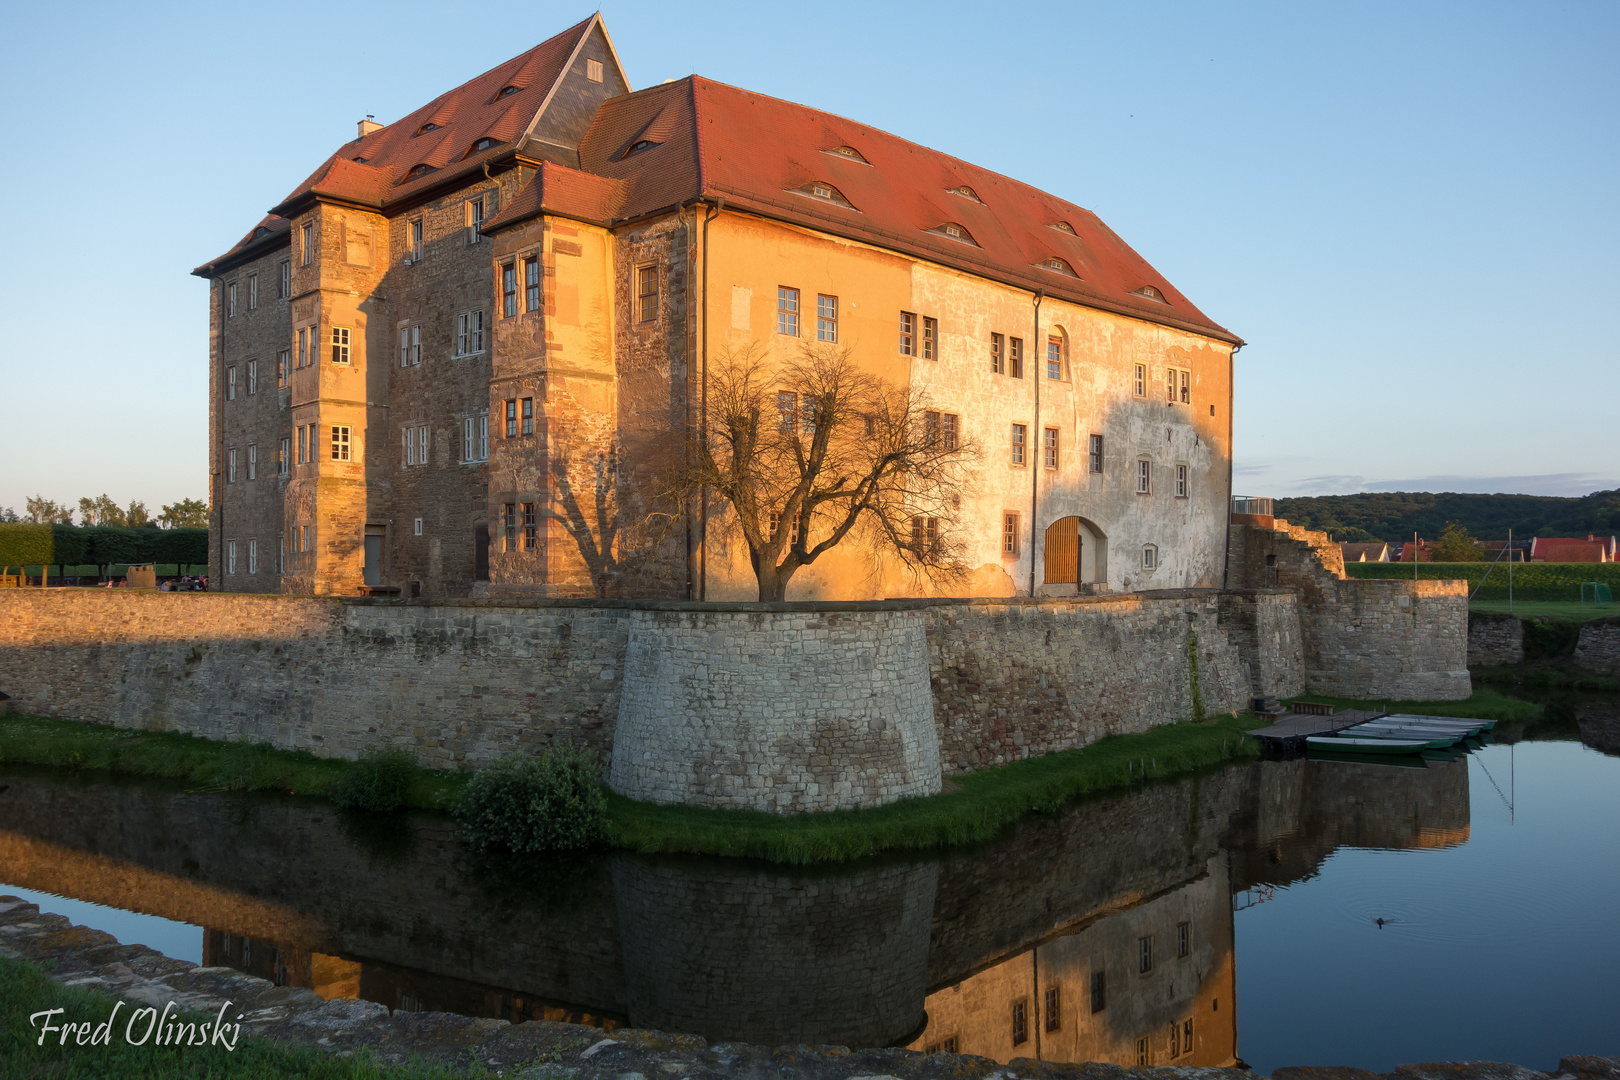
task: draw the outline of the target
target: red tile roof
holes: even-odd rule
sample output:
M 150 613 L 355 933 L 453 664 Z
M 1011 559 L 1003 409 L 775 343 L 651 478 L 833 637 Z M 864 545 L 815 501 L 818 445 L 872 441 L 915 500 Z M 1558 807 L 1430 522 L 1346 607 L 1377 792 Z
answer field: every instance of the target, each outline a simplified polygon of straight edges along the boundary
M 600 16 L 594 15 L 558 35 L 437 98 L 407 116 L 342 147 L 274 209 L 286 214 L 307 195 L 323 195 L 381 208 L 410 196 L 449 177 L 480 169 L 485 161 L 511 151 L 515 141 L 525 134 L 576 51 Z M 496 144 L 482 151 L 472 151 L 475 142 L 488 136 Z M 412 173 L 420 167 L 426 168 L 419 176 Z
M 694 76 L 604 102 L 580 147 L 581 170 L 622 183 L 615 220 L 634 218 L 699 198 L 724 199 L 726 204 L 905 253 L 1059 298 L 1190 330 L 1236 344 L 1240 339 L 1207 317 L 1090 211 L 1020 182 L 842 117 Z M 547 195 L 511 205 L 485 226 L 491 232 L 534 214 L 571 169 L 557 168 L 546 175 Z M 816 183 L 832 189 L 825 198 L 809 194 Z M 1162 301 L 1140 294 L 1144 286 L 1157 290 Z M 947 225 L 966 235 L 960 239 L 946 234 Z M 605 220 L 609 200 L 596 204 Z
M 227 252 L 191 272 L 196 275 L 206 277 L 223 264 L 244 262 L 265 250 L 287 242 L 291 226 L 291 221 L 274 213 L 265 217 Z

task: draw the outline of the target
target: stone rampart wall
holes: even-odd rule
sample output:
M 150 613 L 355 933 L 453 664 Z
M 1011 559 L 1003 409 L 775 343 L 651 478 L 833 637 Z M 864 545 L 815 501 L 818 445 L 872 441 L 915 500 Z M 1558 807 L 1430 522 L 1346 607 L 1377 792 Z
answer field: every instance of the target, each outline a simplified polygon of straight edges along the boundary
M 877 606 L 855 610 L 636 610 L 628 612 L 629 634 L 610 779 L 616 792 L 652 802 L 795 811 L 878 805 L 901 798 L 939 793 L 941 786 L 939 747 L 930 692 L 923 612 Z
M 1509 665 L 1521 663 L 1525 658 L 1523 623 L 1516 616 L 1473 612 L 1469 617 L 1467 658 L 1469 667 Z
M 1620 619 L 1608 618 L 1585 623 L 1581 628 L 1573 658 L 1575 666 L 1596 673 L 1620 676 Z
M 1304 694 L 1303 634 L 1298 597 L 1290 590 L 1253 590 L 1230 590 L 1221 594 L 1220 607 L 1221 622 L 1243 658 L 1251 696 L 1267 698 L 1287 698 Z

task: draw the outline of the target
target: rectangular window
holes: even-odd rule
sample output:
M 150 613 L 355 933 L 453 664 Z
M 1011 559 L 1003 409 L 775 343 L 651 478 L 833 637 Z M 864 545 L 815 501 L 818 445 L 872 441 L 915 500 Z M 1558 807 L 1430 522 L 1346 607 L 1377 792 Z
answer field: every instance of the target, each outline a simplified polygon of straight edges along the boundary
M 476 460 L 475 453 L 475 442 L 476 438 L 475 425 L 475 418 L 468 417 L 464 419 L 463 430 L 463 454 L 462 461 L 467 462 Z
M 1095 474 L 1101 474 L 1103 470 L 1103 436 L 1093 433 L 1089 438 L 1089 472 Z
M 779 431 L 786 432 L 793 432 L 797 426 L 798 416 L 798 396 L 795 392 L 779 391 L 777 395 L 779 418 Z
M 413 525 L 415 537 L 424 535 L 424 523 L 422 518 L 419 517 L 414 519 Z
M 538 258 L 530 257 L 523 260 L 525 288 L 525 310 L 531 312 L 539 311 L 541 306 L 540 275 L 540 263 Z
M 1059 430 L 1055 428 L 1045 428 L 1043 434 L 1043 463 L 1045 468 L 1056 470 L 1059 466 Z
M 916 354 L 916 315 L 908 312 L 900 312 L 900 354 L 908 356 Z
M 942 448 L 947 451 L 956 451 L 959 447 L 959 417 L 955 414 L 943 414 L 941 418 L 941 434 Z
M 227 474 L 226 478 L 228 483 L 235 483 L 237 478 L 237 450 L 232 448 L 227 451 Z
M 1178 464 L 1175 467 L 1175 493 L 1177 498 L 1188 498 L 1188 465 Z
M 517 270 L 514 264 L 508 263 L 501 266 L 502 317 L 514 317 L 517 313 Z
M 1145 1067 L 1151 1065 L 1149 1047 L 1149 1040 L 1145 1035 L 1136 1039 L 1136 1065 L 1140 1067 Z
M 308 266 L 312 264 L 315 251 L 312 222 L 307 222 L 301 228 L 301 265 Z
M 776 319 L 776 332 L 781 335 L 799 336 L 799 290 L 791 288 L 778 286 L 778 309 Z
M 1019 555 L 1019 540 L 1020 532 L 1019 528 L 1020 516 L 1016 513 L 1004 513 L 1003 522 L 1002 547 L 1003 555 Z
M 1190 923 L 1184 922 L 1177 925 L 1177 954 L 1179 958 L 1187 958 L 1190 954 Z
M 299 464 L 304 464 L 308 459 L 308 449 L 306 443 L 306 429 L 303 425 L 299 425 L 296 429 L 297 446 L 296 461 Z
M 1014 337 L 1009 339 L 1008 374 L 1014 378 L 1023 378 L 1023 362 L 1022 339 Z
M 257 455 L 256 444 L 250 444 L 247 448 L 247 478 L 250 482 L 256 480 L 257 474 Z
M 480 243 L 480 234 L 479 230 L 484 220 L 485 203 L 484 197 L 480 196 L 465 202 L 465 220 L 468 244 L 475 244 Z
M 521 405 L 521 433 L 526 436 L 534 434 L 534 413 L 533 398 L 523 398 Z
M 407 261 L 413 264 L 421 260 L 423 253 L 423 220 L 419 218 L 410 221 L 408 225 L 407 256 Z
M 586 76 L 589 82 L 602 83 L 604 80 L 604 67 L 601 61 L 593 59 L 586 59 Z
M 250 274 L 248 278 L 247 287 L 247 306 L 249 311 L 256 310 L 258 303 L 258 285 L 257 274 Z
M 254 360 L 249 360 L 247 366 L 247 393 L 250 397 L 257 393 L 258 371 L 258 363 L 256 359 Z
M 331 456 L 333 461 L 351 461 L 351 431 L 349 426 L 341 425 L 332 425 L 331 430 Z
M 399 333 L 399 366 L 404 367 L 409 366 L 409 328 L 400 328 Z
M 1026 452 L 1027 430 L 1026 425 L 1020 424 L 1011 424 L 1011 433 L 1010 463 L 1015 466 L 1023 466 L 1026 462 Z
M 287 545 L 285 532 L 278 534 L 278 551 L 276 572 L 279 575 L 285 572 L 285 559 L 287 551 Z
M 517 408 L 518 404 L 517 399 L 507 399 L 504 403 L 504 434 L 506 438 L 517 438 L 518 428 Z
M 1012 1009 L 1012 1041 L 1014 1045 L 1019 1045 L 1027 1041 L 1028 1037 L 1027 1008 L 1027 1001 L 1013 1002 Z
M 297 336 L 297 366 L 301 368 L 306 366 L 308 353 L 307 347 L 308 339 L 308 332 L 307 328 L 299 328 Z
M 291 292 L 291 261 L 287 260 L 280 263 L 279 270 L 278 299 L 289 299 Z
M 1134 364 L 1133 396 L 1140 398 L 1145 398 L 1147 381 L 1146 366 L 1142 364 Z
M 838 300 L 837 296 L 817 295 L 817 340 L 835 344 L 838 340 L 837 326 L 838 312 Z
M 226 572 L 230 575 L 235 575 L 237 571 L 237 548 L 236 541 L 233 539 L 226 542 L 226 561 L 227 565 Z
M 503 550 L 510 552 L 517 550 L 517 529 L 518 525 L 517 512 L 517 504 L 503 504 L 502 522 L 503 536 Z
M 1193 1020 L 1189 1017 L 1182 1022 L 1182 1052 L 1186 1054 L 1192 1053 L 1193 1049 Z
M 483 352 L 483 311 L 474 311 L 457 315 L 457 355 L 469 355 Z
M 487 461 L 489 456 L 489 418 L 486 410 L 477 417 L 477 460 Z
M 1063 344 L 1061 338 L 1055 336 L 1048 339 L 1047 362 L 1047 376 L 1049 380 L 1061 380 L 1063 376 Z
M 938 332 L 936 319 L 929 317 L 922 317 L 922 358 L 932 360 L 938 360 L 937 341 Z
M 656 321 L 659 303 L 658 297 L 659 287 L 658 268 L 653 265 L 637 267 L 637 321 L 645 323 Z
M 1190 370 L 1184 369 L 1178 369 L 1179 379 L 1179 397 L 1180 403 L 1190 405 L 1190 380 L 1191 374 Z
M 1146 974 L 1152 971 L 1153 963 L 1153 939 L 1151 935 L 1139 938 L 1138 947 L 1138 968 L 1139 974 Z
M 226 317 L 231 318 L 236 315 L 237 305 L 237 283 L 233 282 L 226 285 Z
M 915 550 L 921 552 L 934 550 L 938 542 L 938 518 L 918 516 L 912 518 L 911 524 L 912 542 Z
M 350 328 L 334 326 L 331 332 L 331 363 L 346 365 L 350 363 Z
M 528 552 L 534 552 L 537 547 L 537 526 L 536 503 L 529 502 L 522 504 L 523 551 Z
M 1093 971 L 1091 978 L 1091 1010 L 1093 1014 L 1103 1011 L 1106 1007 L 1106 979 L 1104 970 Z
M 940 413 L 936 411 L 924 411 L 924 427 L 925 445 L 929 447 L 937 446 L 940 438 Z
M 1143 459 L 1138 461 L 1137 494 L 1151 494 L 1151 461 Z
M 290 465 L 291 441 L 290 437 L 284 437 L 280 439 L 278 461 L 278 475 L 287 476 L 290 471 Z
M 234 365 L 227 368 L 226 373 L 226 400 L 235 400 L 237 388 L 237 370 Z
M 1045 1031 L 1049 1032 L 1061 1030 L 1061 1002 L 1060 987 L 1053 986 L 1048 988 L 1045 992 L 1044 1006 L 1045 1010 L 1043 1019 Z
M 406 467 L 414 466 L 416 462 L 416 430 L 413 426 L 402 429 L 402 452 L 403 462 Z
M 1168 1056 L 1172 1059 L 1180 1056 L 1182 1052 L 1180 1036 L 1180 1026 L 1179 1022 L 1172 1021 L 1169 1026 L 1168 1041 Z
M 313 536 L 313 527 L 308 525 L 299 526 L 298 534 L 299 540 L 299 552 L 307 552 L 312 550 Z
M 288 386 L 290 377 L 290 350 L 284 350 L 279 351 L 277 363 L 277 384 L 279 388 Z
M 1005 366 L 1004 349 L 1004 335 L 997 333 L 991 333 L 991 348 L 992 372 L 996 374 L 1003 374 Z
M 258 571 L 257 542 L 255 538 L 248 539 L 247 562 L 247 573 L 250 575 L 256 575 Z

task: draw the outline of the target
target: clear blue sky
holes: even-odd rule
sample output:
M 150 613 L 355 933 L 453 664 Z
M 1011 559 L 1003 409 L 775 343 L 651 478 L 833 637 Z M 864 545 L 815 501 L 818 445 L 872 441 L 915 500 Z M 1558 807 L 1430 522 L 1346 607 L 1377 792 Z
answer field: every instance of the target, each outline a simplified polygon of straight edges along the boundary
M 856 118 L 1042 187 L 1095 211 L 1209 314 L 1250 341 L 1237 360 L 1237 485 L 1243 492 L 1280 495 L 1390 489 L 1579 493 L 1620 485 L 1616 430 L 1620 273 L 1620 5 L 1606 3 L 1000 5 L 839 3 L 790 7 L 718 2 L 701 5 L 614 3 L 603 14 L 635 88 L 693 72 Z M 18 4 L 7 17 L 5 163 L 0 173 L 0 296 L 7 326 L 0 357 L 0 506 L 101 494 L 159 504 L 206 493 L 206 285 L 187 271 L 226 249 L 372 113 L 387 122 L 590 14 L 589 6 L 291 3 L 278 5 Z

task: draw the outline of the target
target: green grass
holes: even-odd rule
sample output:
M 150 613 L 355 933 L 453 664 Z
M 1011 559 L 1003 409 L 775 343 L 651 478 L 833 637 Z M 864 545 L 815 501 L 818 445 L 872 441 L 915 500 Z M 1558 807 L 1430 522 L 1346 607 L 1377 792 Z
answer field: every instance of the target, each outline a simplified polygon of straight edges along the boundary
M 750 857 L 795 864 L 851 860 L 883 852 L 924 850 L 983 841 L 1029 814 L 1053 812 L 1072 799 L 1211 768 L 1227 760 L 1258 757 L 1258 744 L 1243 731 L 1257 723 L 1251 714 L 1199 724 L 1181 723 L 1138 734 L 1110 736 L 1096 743 L 955 778 L 958 790 L 869 809 L 781 816 L 760 812 L 655 805 L 609 794 L 606 828 L 609 845 L 639 852 L 692 853 Z M 213 791 L 273 791 L 328 798 L 356 764 L 253 745 L 217 742 L 186 735 L 137 732 L 78 722 L 21 716 L 0 718 L 0 762 L 166 778 Z M 404 805 L 433 811 L 448 809 L 471 774 L 416 770 Z
M 1582 583 L 1592 581 L 1608 583 L 1612 592 L 1620 593 L 1620 563 L 1593 564 L 1581 563 L 1515 563 L 1513 569 L 1515 608 L 1519 601 L 1547 601 L 1572 603 L 1578 606 Z M 1475 599 L 1485 601 L 1507 601 L 1507 563 L 1472 563 L 1418 563 L 1418 576 L 1422 579 L 1467 579 L 1470 590 L 1482 584 Z M 1413 579 L 1413 566 L 1409 563 L 1346 563 L 1348 577 L 1364 579 Z
M 185 734 L 120 729 L 103 725 L 30 716 L 0 717 L 0 763 L 35 765 L 169 779 L 208 791 L 272 791 L 326 798 L 357 768 L 354 762 L 318 757 L 307 752 L 278 750 L 262 744 L 219 742 Z M 468 776 L 415 768 L 405 789 L 405 805 L 421 809 L 446 809 Z
M 38 1028 L 30 1025 L 29 1015 L 57 1007 L 66 1011 L 50 1019 L 53 1024 L 106 1021 L 116 999 L 101 991 L 63 985 L 52 980 L 40 966 L 24 961 L 0 957 L 0 1080 L 146 1080 L 298 1077 L 304 1080 L 369 1080 L 386 1077 L 402 1080 L 447 1080 L 451 1077 L 490 1075 L 476 1064 L 471 1071 L 415 1063 L 383 1066 L 366 1050 L 345 1058 L 311 1048 L 292 1047 L 243 1034 L 230 1052 L 222 1046 L 131 1046 L 124 1040 L 122 1022 L 115 1024 L 107 1046 L 60 1045 L 56 1031 L 40 1046 Z M 128 1019 L 130 1006 L 119 1011 L 118 1021 Z M 185 1019 L 196 1021 L 214 1018 L 189 1015 Z
M 1492 720 L 1500 722 L 1536 722 L 1545 712 L 1542 704 L 1511 697 L 1489 687 L 1477 687 L 1469 698 L 1459 701 L 1444 702 L 1428 701 L 1366 701 L 1307 694 L 1294 700 L 1328 703 L 1343 708 L 1361 708 L 1399 713 Z
M 923 850 L 985 841 L 1027 815 L 1054 812 L 1076 798 L 1125 788 L 1146 778 L 1167 778 L 1210 768 L 1228 760 L 1258 757 L 1258 741 L 1243 732 L 1257 723 L 1251 714 L 1202 724 L 1181 723 L 1138 734 L 1111 736 L 1092 744 L 954 778 L 961 789 L 936 796 L 904 800 L 874 809 L 827 812 L 784 817 L 761 812 L 707 810 L 680 806 L 656 806 L 609 795 L 609 835 L 614 845 L 643 853 L 678 852 L 741 856 L 795 864 L 851 860 L 884 852 Z
M 1597 607 L 1582 605 L 1577 601 L 1543 601 L 1518 599 L 1516 594 L 1511 614 L 1526 618 L 1539 617 L 1581 622 L 1610 617 L 1620 617 L 1620 605 Z M 1498 614 L 1509 614 L 1509 604 L 1506 599 L 1496 600 L 1478 600 L 1470 603 L 1470 611 Z

